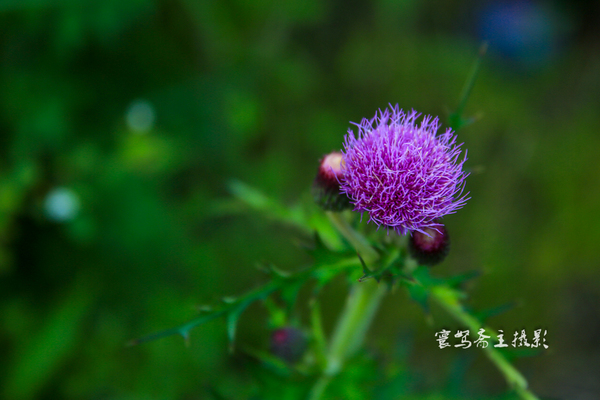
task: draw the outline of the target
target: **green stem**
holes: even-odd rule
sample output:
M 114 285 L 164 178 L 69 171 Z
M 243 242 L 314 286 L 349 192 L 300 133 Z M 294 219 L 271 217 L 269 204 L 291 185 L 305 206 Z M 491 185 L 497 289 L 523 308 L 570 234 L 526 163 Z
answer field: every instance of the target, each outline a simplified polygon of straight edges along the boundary
M 528 384 L 525 378 L 496 348 L 489 346 L 483 349 L 488 358 L 502 374 L 510 387 L 513 388 L 522 400 L 538 400 L 534 393 L 528 390 Z M 476 332 L 480 329 L 484 327 L 478 320 L 464 310 L 461 304 L 457 301 L 455 296 L 449 288 L 441 286 L 431 289 L 432 298 L 454 318 L 465 325 L 471 330 Z M 485 328 L 488 332 L 493 330 Z
M 475 82 L 481 66 L 482 61 L 484 56 L 487 51 L 487 42 L 484 42 L 480 47 L 478 56 L 471 70 L 468 78 L 462 90 L 459 103 L 456 112 L 458 116 L 462 116 L 468 99 L 474 86 Z
M 342 213 L 334 212 L 327 212 L 327 215 L 333 224 L 344 237 L 355 249 L 362 257 L 364 261 L 368 263 L 376 260 L 380 257 L 378 254 L 369 243 L 364 236 L 355 231 L 349 224 L 347 220 L 343 217 Z
M 383 285 L 379 284 L 373 279 L 354 284 L 348 297 L 346 303 L 344 310 L 336 327 L 329 348 L 327 359 L 327 365 L 325 370 L 325 374 L 330 375 L 336 375 L 341 371 L 344 361 L 355 353 L 360 347 L 379 306 L 381 299 L 388 289 Z
M 465 84 L 461 92 L 459 104 L 455 112 L 450 115 L 450 125 L 457 131 L 468 123 L 462 117 L 468 99 L 474 86 L 478 74 L 480 69 L 483 58 L 487 50 L 487 42 L 484 42 L 480 47 L 478 56 L 472 68 Z
M 369 280 L 362 283 L 356 282 L 351 289 L 344 309 L 338 321 L 326 355 L 326 359 L 324 371 L 313 387 L 309 395 L 309 400 L 317 400 L 321 399 L 330 382 L 342 369 L 345 361 L 355 353 L 359 348 L 375 315 L 381 300 L 387 289 L 384 285 L 378 285 L 375 280 Z M 522 400 L 539 400 L 537 396 L 528 390 L 526 380 L 523 376 L 495 347 L 488 347 L 484 349 L 484 353 L 503 375 L 508 383 L 515 391 Z M 452 289 L 446 286 L 438 286 L 431 289 L 431 297 L 446 310 L 449 314 L 472 330 L 477 331 L 483 327 L 479 321 L 464 310 Z M 376 261 L 379 255 L 362 235 L 355 231 L 339 213 L 328 213 L 328 217 L 340 232 L 364 259 L 368 264 Z M 417 267 L 413 259 L 407 258 L 405 267 L 410 273 Z
M 382 298 L 387 291 L 386 285 L 380 285 L 374 280 L 354 283 L 347 298 L 345 306 L 335 328 L 326 356 L 326 364 L 321 377 L 317 381 L 310 392 L 309 400 L 317 400 L 321 398 L 332 379 L 341 371 L 346 360 L 355 354 L 360 347 L 375 315 Z M 367 262 L 377 261 L 378 255 L 363 236 L 357 233 L 339 213 L 328 213 L 329 218 L 340 232 L 355 248 Z
M 381 300 L 387 289 L 384 284 L 379 284 L 373 279 L 361 283 L 357 282 L 352 287 L 345 306 L 334 331 L 326 356 L 326 365 L 322 375 L 313 387 L 309 399 L 314 400 L 320 399 L 331 380 L 335 376 L 341 371 L 346 360 L 355 354 L 361 345 L 379 306 Z

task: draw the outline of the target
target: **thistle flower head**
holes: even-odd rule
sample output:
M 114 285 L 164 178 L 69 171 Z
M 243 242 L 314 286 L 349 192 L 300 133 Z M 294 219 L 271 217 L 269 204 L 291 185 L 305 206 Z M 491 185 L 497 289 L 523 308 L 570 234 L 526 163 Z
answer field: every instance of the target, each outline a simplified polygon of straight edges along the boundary
M 378 112 L 372 120 L 363 119 L 358 125 L 358 138 L 350 128 L 345 138 L 342 167 L 344 174 L 340 189 L 348 196 L 356 211 L 369 213 L 369 221 L 392 228 L 402 235 L 412 231 L 425 233 L 426 228 L 436 228 L 440 226 L 438 219 L 463 207 L 468 198 L 468 193 L 462 195 L 467 175 L 462 169 L 467 154 L 459 161 L 461 150 L 453 131 L 449 127 L 443 134 L 435 136 L 440 124 L 437 117 L 425 116 L 419 124 L 416 120 L 421 116 L 415 111 L 406 114 L 396 106 Z

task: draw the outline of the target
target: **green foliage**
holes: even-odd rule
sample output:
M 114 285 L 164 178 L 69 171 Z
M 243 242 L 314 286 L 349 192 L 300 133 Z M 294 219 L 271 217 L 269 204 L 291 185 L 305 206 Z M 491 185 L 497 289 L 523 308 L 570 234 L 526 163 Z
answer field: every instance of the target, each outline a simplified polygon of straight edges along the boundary
M 302 285 L 312 278 L 316 279 L 319 286 L 323 286 L 337 275 L 351 268 L 356 268 L 358 261 L 353 257 L 349 257 L 347 252 L 328 252 L 327 263 L 323 262 L 324 246 L 316 234 L 315 245 L 316 250 L 311 253 L 322 257 L 315 257 L 316 261 L 314 265 L 310 267 L 295 273 L 289 273 L 282 271 L 271 265 L 265 266 L 264 271 L 272 278 L 269 282 L 239 297 L 224 297 L 220 305 L 212 307 L 206 306 L 200 307 L 203 311 L 201 316 L 181 326 L 157 333 L 131 341 L 129 345 L 135 345 L 145 342 L 176 334 L 182 335 L 187 342 L 189 338 L 190 330 L 196 327 L 224 315 L 227 321 L 227 336 L 232 347 L 238 321 L 245 309 L 254 302 L 265 299 L 275 292 L 281 292 L 281 299 L 288 305 L 288 309 L 291 309 L 296 299 L 298 291 Z
M 0 398 L 20 400 L 39 398 L 223 398 L 236 399 L 297 397 L 310 389 L 309 369 L 267 367 L 266 323 L 293 322 L 311 332 L 311 351 L 317 370 L 325 366 L 326 343 L 346 292 L 346 272 L 353 282 L 365 274 L 395 287 L 405 285 L 386 300 L 365 348 L 331 384 L 332 393 L 346 393 L 345 387 L 356 388 L 354 396 L 375 396 L 387 386 L 384 398 L 466 398 L 498 390 L 500 377 L 489 363 L 468 368 L 469 380 L 449 396 L 444 378 L 457 353 L 441 353 L 430 334 L 446 322 L 431 291 L 449 287 L 435 295 L 459 300 L 475 321 L 506 329 L 547 327 L 552 350 L 526 361 L 534 391 L 572 399 L 586 389 L 586 371 L 595 371 L 597 341 L 588 322 L 598 320 L 598 244 L 600 179 L 596 153 L 600 143 L 597 47 L 586 26 L 566 20 L 573 31 L 553 60 L 538 69 L 521 70 L 491 45 L 487 56 L 472 69 L 479 38 L 470 36 L 479 6 L 470 3 L 285 1 L 107 0 L 0 0 L 0 391 Z M 337 233 L 335 226 L 312 204 L 308 192 L 321 155 L 339 148 L 347 129 L 389 102 L 443 117 L 444 106 L 464 105 L 460 120 L 451 114 L 449 121 L 469 150 L 471 175 L 467 184 L 473 200 L 458 215 L 447 218 L 454 245 L 448 260 L 423 278 L 402 270 L 404 258 L 393 253 L 393 239 L 356 218 L 351 224 L 374 245 L 384 261 L 372 262 L 362 253 L 366 270 L 349 243 Z M 141 346 L 123 347 L 130 338 L 187 321 L 207 321 L 189 332 L 189 348 L 172 338 Z M 75 193 L 78 213 L 61 221 L 49 216 L 46 201 L 60 187 Z M 150 103 L 154 123 L 146 130 L 136 130 L 128 122 L 132 105 L 140 101 Z M 414 335 L 414 352 L 390 361 L 376 358 L 390 353 L 403 329 Z M 474 269 L 485 271 L 466 306 L 460 293 L 468 286 L 448 279 Z M 468 104 L 456 99 L 465 77 L 478 68 L 479 77 Z M 429 307 L 432 326 L 424 327 L 421 310 L 407 299 L 411 296 Z M 279 267 L 265 276 L 251 267 L 264 259 Z M 583 3 L 572 6 L 573 15 L 592 15 Z M 520 306 L 507 313 L 494 305 L 513 301 Z M 235 335 L 235 354 L 228 353 L 228 332 Z M 564 374 L 565 366 L 580 365 L 580 375 Z M 224 294 L 240 294 L 231 304 L 220 301 Z M 507 359 L 524 355 L 515 350 L 501 353 Z M 466 124 L 483 111 L 486 115 L 471 127 Z M 390 369 L 401 371 L 395 387 Z M 212 304 L 212 311 L 202 310 L 196 304 Z
M 191 329 L 222 316 L 226 318 L 228 340 L 232 351 L 238 321 L 250 304 L 259 300 L 264 300 L 273 314 L 275 310 L 273 301 L 268 297 L 280 290 L 282 300 L 286 303 L 288 312 L 292 311 L 299 290 L 310 278 L 317 278 L 317 288 L 321 288 L 338 274 L 348 275 L 348 270 L 357 266 L 354 257 L 349 257 L 348 252 L 328 249 L 321 240 L 318 230 L 315 234 L 313 247 L 308 251 L 314 258 L 314 265 L 295 273 L 286 273 L 269 264 L 261 268 L 272 278 L 269 282 L 237 298 L 224 298 L 221 306 L 202 308 L 207 311 L 199 317 L 175 328 L 153 334 L 130 342 L 135 345 L 179 333 L 188 342 Z M 375 271 L 370 270 L 360 254 L 356 254 L 364 275 L 358 279 L 359 283 L 372 277 L 379 285 L 384 277 L 391 289 L 396 281 L 407 287 L 410 297 L 429 313 L 429 301 L 434 300 L 449 312 L 457 321 L 477 333 L 483 326 L 478 317 L 468 312 L 461 302 L 467 296 L 456 287 L 479 275 L 475 271 L 447 278 L 440 278 L 432 276 L 428 267 L 415 265 L 415 261 L 406 256 L 406 250 L 388 244 L 378 252 Z M 342 398 L 364 399 L 373 397 L 364 391 L 365 383 L 374 378 L 365 378 L 373 373 L 375 368 L 371 365 L 363 370 L 359 367 L 347 366 L 338 374 L 329 375 L 329 365 L 318 300 L 313 299 L 311 320 L 314 346 L 313 357 L 299 368 L 303 372 L 326 377 L 321 390 L 316 391 L 330 395 L 337 391 Z M 237 182 L 235 194 L 244 203 L 261 212 L 268 212 L 271 218 L 300 227 L 306 226 L 301 220 L 290 218 L 291 212 L 254 189 Z M 499 349 L 489 346 L 484 348 L 484 352 L 504 376 L 510 388 L 525 400 L 538 399 L 528 389 L 527 381 L 509 362 Z M 249 353 L 280 373 L 289 372 L 287 368 L 268 354 L 250 349 Z M 295 390 L 286 395 L 290 398 L 301 398 L 307 395 Z M 329 385 L 330 379 L 334 382 L 344 382 L 343 386 Z M 315 397 L 314 388 L 310 398 L 321 398 L 320 394 Z M 491 312 L 502 312 L 505 306 Z M 351 233 L 342 228 L 341 233 Z M 495 332 L 486 326 L 488 332 Z M 331 221 L 339 221 L 337 216 Z M 349 236 L 350 241 L 357 240 Z M 479 317 L 488 315 L 479 313 Z

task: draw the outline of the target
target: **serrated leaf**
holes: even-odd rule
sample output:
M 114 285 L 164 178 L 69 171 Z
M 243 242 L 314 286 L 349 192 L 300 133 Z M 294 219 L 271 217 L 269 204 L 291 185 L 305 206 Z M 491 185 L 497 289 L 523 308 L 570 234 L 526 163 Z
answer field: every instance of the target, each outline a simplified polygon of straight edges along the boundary
M 334 277 L 350 268 L 356 268 L 358 263 L 355 256 L 351 257 L 341 258 L 333 264 L 309 268 L 293 273 L 280 273 L 278 277 L 274 278 L 269 282 L 238 297 L 227 297 L 211 311 L 205 313 L 177 327 L 161 331 L 130 341 L 127 345 L 131 346 L 186 332 L 218 317 L 227 316 L 228 335 L 229 339 L 234 339 L 237 320 L 242 311 L 253 302 L 264 299 L 278 290 L 284 291 L 283 296 L 291 305 L 301 285 L 305 283 L 308 279 L 313 278 L 317 280 L 316 291 Z
M 367 279 L 372 278 L 376 279 L 377 282 L 379 282 L 379 278 L 380 276 L 375 273 L 374 273 L 369 269 L 361 256 L 357 252 L 357 256 L 362 266 L 363 276 L 357 280 L 361 282 Z
M 132 346 L 189 331 L 194 328 L 219 317 L 224 316 L 228 316 L 228 335 L 235 334 L 235 325 L 229 319 L 231 315 L 240 314 L 249 305 L 255 301 L 263 299 L 281 287 L 283 280 L 271 281 L 264 285 L 248 292 L 243 296 L 236 298 L 230 297 L 223 299 L 224 301 L 211 312 L 204 313 L 198 317 L 188 322 L 177 327 L 157 332 L 131 341 L 126 344 Z M 302 278 L 308 273 L 302 272 L 297 275 Z

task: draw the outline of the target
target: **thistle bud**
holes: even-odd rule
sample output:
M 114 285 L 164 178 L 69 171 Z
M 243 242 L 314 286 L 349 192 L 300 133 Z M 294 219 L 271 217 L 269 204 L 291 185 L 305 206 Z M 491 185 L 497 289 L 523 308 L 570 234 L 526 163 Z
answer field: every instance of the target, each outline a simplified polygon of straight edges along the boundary
M 440 224 L 437 228 L 424 228 L 423 232 L 413 231 L 410 238 L 408 247 L 410 255 L 421 265 L 432 266 L 437 264 L 444 260 L 449 251 L 450 242 L 448 233 L 444 226 Z
M 312 187 L 312 193 L 316 203 L 326 211 L 342 211 L 351 207 L 350 201 L 345 193 L 340 192 L 340 183 L 343 179 L 343 174 L 342 170 L 343 162 L 343 153 L 335 151 L 325 156 L 320 162 L 319 168 Z
M 272 331 L 270 347 L 271 353 L 276 356 L 291 364 L 298 362 L 302 357 L 306 349 L 308 344 L 306 336 L 300 329 L 293 327 L 284 327 Z

